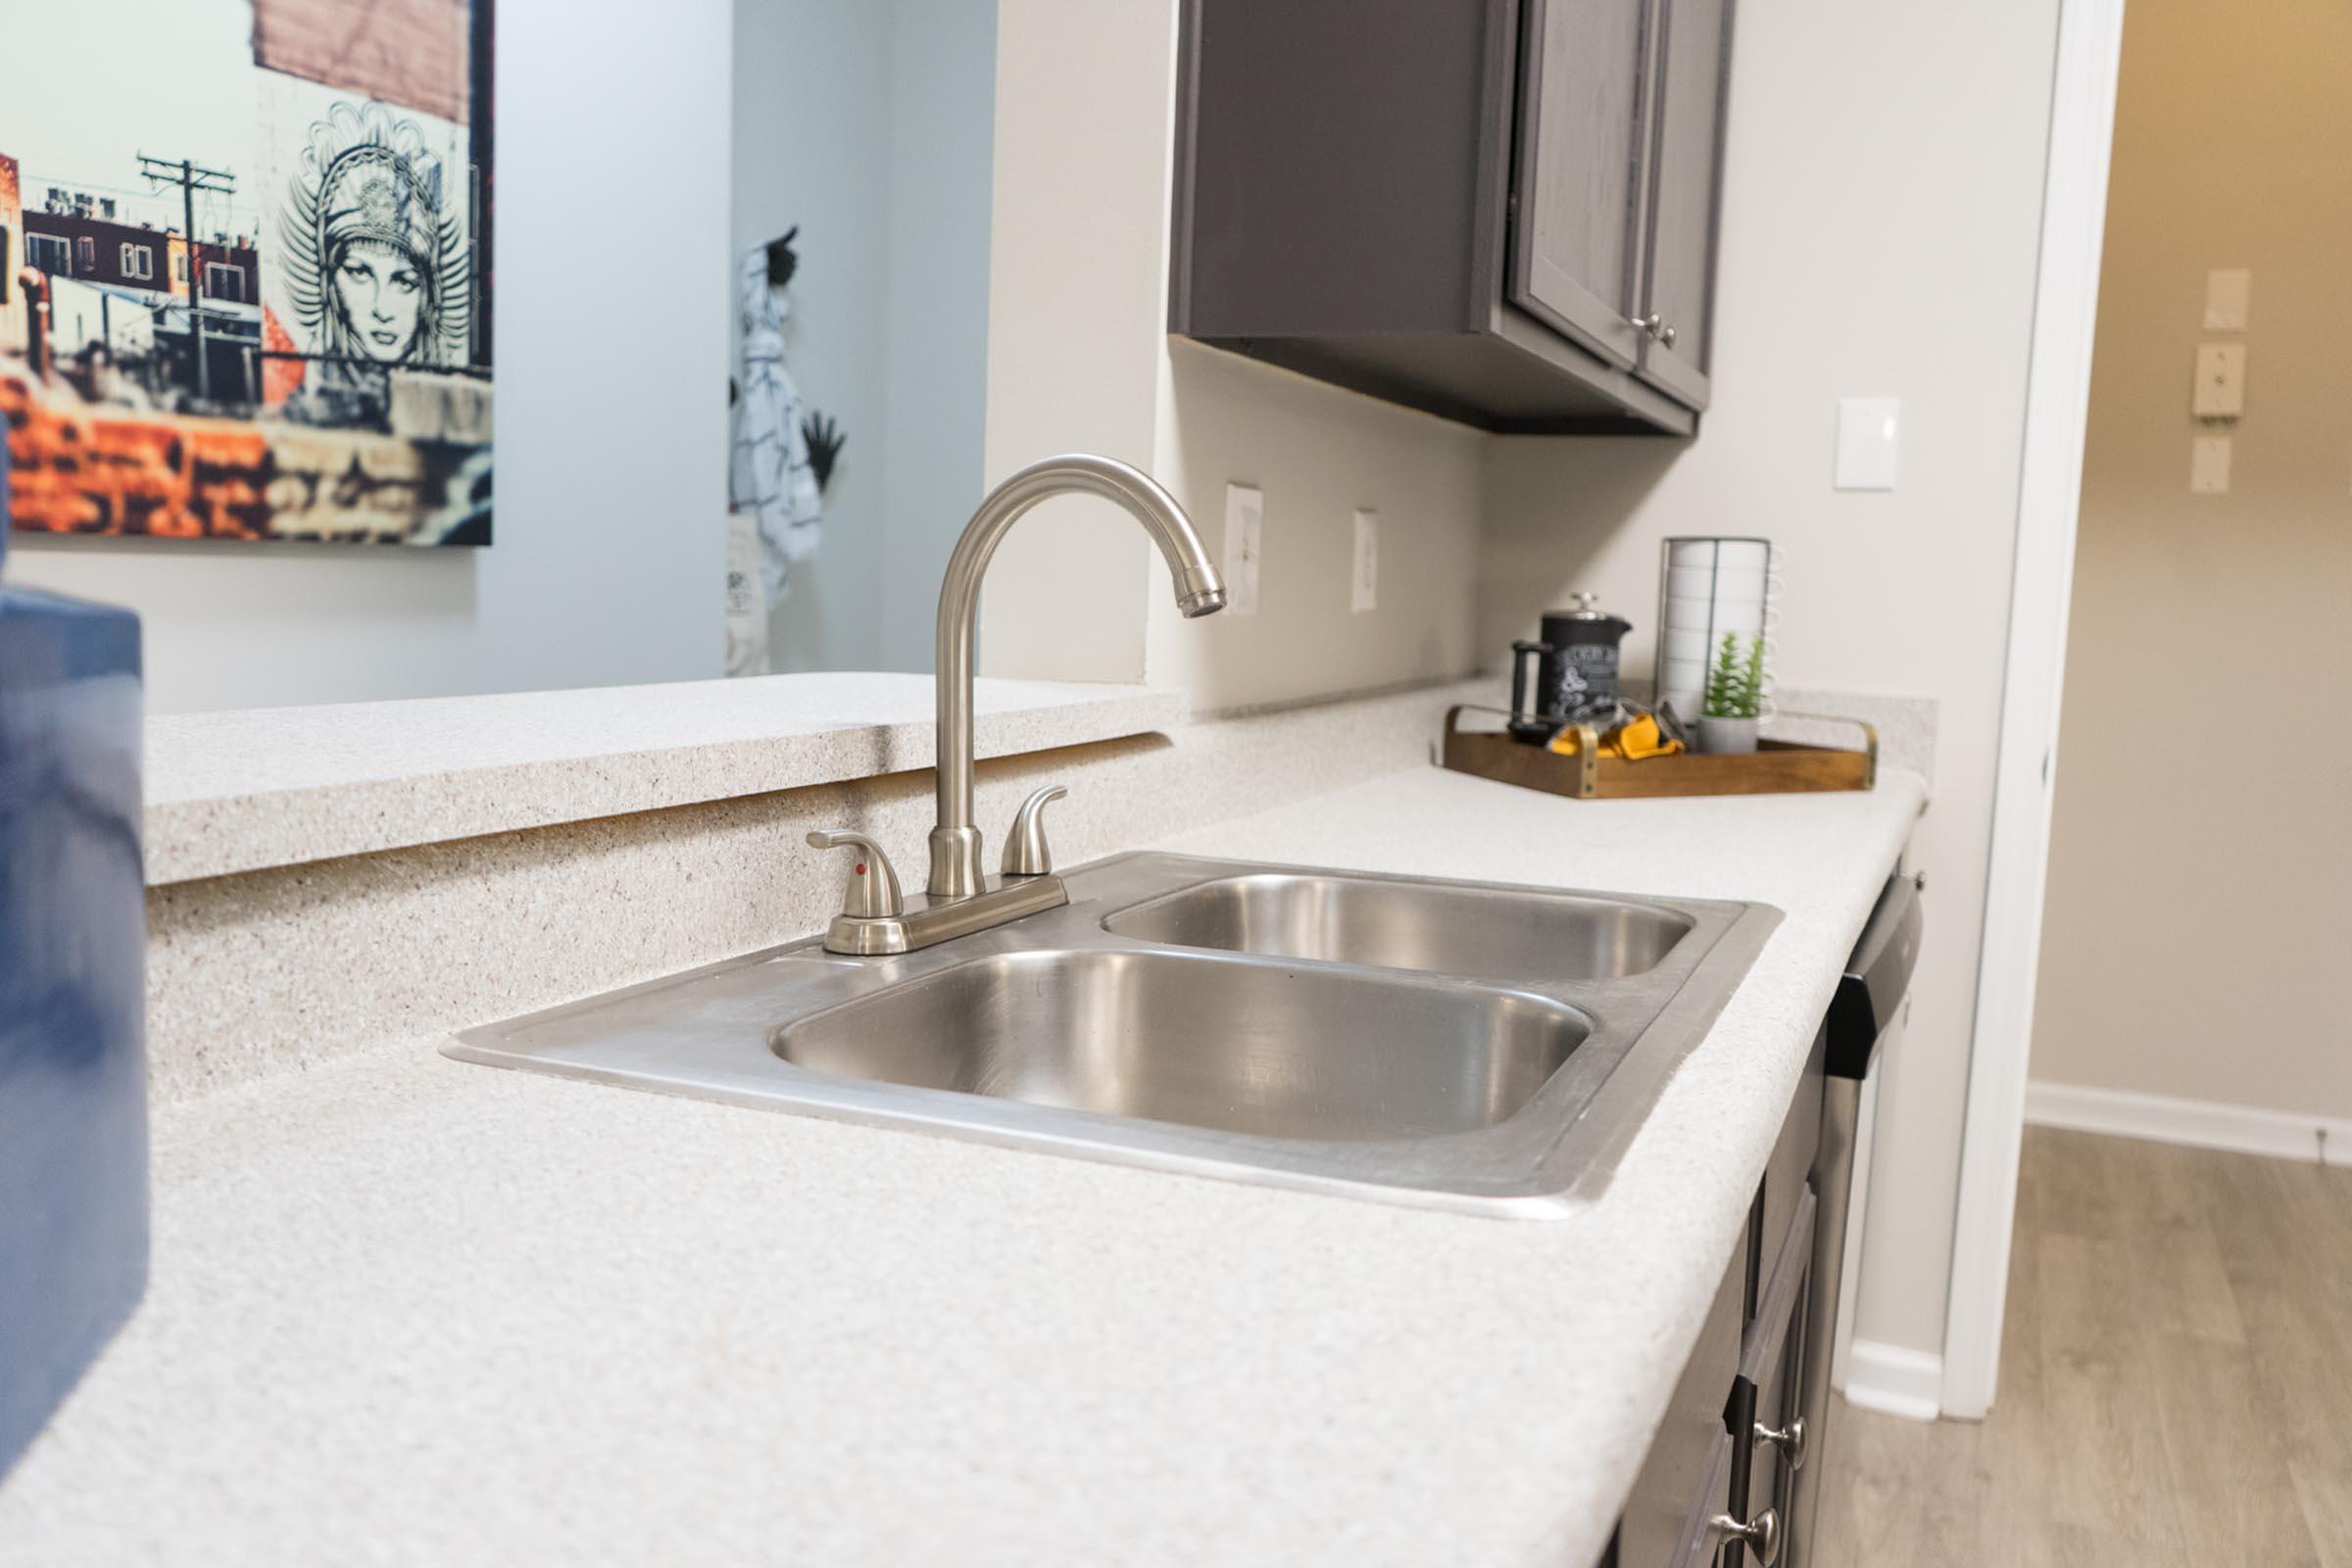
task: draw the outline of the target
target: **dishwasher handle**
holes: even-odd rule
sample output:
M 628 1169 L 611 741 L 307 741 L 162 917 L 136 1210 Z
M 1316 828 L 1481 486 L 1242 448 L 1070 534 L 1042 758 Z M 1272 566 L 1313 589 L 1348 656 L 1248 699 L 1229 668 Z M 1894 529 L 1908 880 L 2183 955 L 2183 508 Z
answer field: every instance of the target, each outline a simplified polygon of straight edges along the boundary
M 1866 923 L 1838 986 L 1827 1018 L 1826 1069 L 1831 1076 L 1859 1082 L 1871 1071 L 1878 1045 L 1903 1002 L 1918 958 L 1924 923 L 1920 879 L 1899 874 L 1890 878 Z

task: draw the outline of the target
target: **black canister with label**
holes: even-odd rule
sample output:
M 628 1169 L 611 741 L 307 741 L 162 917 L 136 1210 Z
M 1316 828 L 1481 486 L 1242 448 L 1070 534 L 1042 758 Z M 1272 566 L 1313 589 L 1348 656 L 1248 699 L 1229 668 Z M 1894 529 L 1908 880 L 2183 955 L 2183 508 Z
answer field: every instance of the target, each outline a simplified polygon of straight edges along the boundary
M 1620 643 L 1632 625 L 1621 617 L 1598 610 L 1594 594 L 1577 593 L 1573 609 L 1548 612 L 1542 617 L 1542 641 L 1513 643 L 1513 709 L 1518 715 L 1509 725 L 1514 736 L 1530 744 L 1544 744 L 1558 727 L 1592 707 L 1615 703 L 1619 690 Z M 1537 676 L 1533 693 L 1528 690 L 1526 672 L 1530 659 L 1536 660 Z

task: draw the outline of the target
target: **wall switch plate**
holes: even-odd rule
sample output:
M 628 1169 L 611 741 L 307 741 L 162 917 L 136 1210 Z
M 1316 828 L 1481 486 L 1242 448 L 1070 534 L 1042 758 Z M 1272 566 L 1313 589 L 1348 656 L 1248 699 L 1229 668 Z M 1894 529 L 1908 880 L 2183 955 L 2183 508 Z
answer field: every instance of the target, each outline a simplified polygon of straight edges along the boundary
M 1899 432 L 1899 398 L 1848 398 L 1839 400 L 1834 487 L 1840 490 L 1893 490 L 1897 484 Z
M 1226 492 L 1225 525 L 1221 568 L 1226 583 L 1228 600 L 1224 613 L 1233 616 L 1251 616 L 1257 612 L 1264 503 L 1262 493 L 1257 487 L 1229 483 Z
M 2191 411 L 2198 418 L 2234 418 L 2243 414 L 2247 353 L 2247 345 L 2241 341 L 2212 341 L 2197 345 Z
M 2209 270 L 2202 327 L 2208 331 L 2246 331 L 2248 324 L 2250 294 L 2250 270 L 2242 269 Z
M 1367 612 L 1376 609 L 1378 570 L 1378 513 L 1369 509 L 1357 509 L 1353 515 L 1353 553 L 1350 605 L 1351 612 Z
M 2193 439 L 2190 489 L 2195 494 L 2223 494 L 2229 492 L 2231 452 L 2231 440 L 2226 436 L 2200 436 Z

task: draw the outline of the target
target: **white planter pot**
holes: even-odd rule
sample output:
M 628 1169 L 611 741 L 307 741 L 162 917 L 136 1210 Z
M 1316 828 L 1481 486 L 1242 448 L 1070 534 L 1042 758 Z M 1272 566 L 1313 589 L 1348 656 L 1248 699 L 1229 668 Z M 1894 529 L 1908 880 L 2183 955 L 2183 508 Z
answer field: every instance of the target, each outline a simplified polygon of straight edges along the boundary
M 1702 715 L 1698 720 L 1699 751 L 1708 755 L 1731 755 L 1753 754 L 1757 749 L 1758 719 L 1751 717 L 1737 718 Z

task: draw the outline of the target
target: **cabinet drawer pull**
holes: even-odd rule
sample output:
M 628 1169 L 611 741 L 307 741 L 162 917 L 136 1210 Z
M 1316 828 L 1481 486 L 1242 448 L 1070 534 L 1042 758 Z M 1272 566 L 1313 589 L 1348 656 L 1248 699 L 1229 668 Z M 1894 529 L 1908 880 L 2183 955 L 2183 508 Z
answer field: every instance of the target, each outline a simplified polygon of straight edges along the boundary
M 1777 1447 L 1790 1471 L 1800 1471 L 1805 1463 L 1808 1449 L 1806 1422 L 1799 1416 L 1791 1420 L 1787 1427 L 1777 1431 L 1760 1422 L 1754 1424 L 1752 1441 L 1755 1446 L 1769 1446 Z
M 1709 1522 L 1712 1538 L 1719 1544 L 1736 1541 L 1745 1544 L 1760 1568 L 1772 1568 L 1779 1558 L 1782 1542 L 1782 1525 L 1776 1508 L 1767 1508 L 1749 1523 L 1743 1524 L 1728 1514 L 1719 1515 Z

